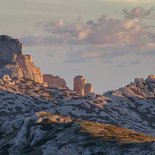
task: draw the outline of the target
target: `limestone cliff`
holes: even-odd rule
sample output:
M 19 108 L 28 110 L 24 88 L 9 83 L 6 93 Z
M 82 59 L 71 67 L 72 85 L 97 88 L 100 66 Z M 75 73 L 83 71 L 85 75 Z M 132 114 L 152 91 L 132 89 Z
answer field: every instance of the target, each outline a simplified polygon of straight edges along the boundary
M 66 87 L 66 83 L 64 79 L 59 77 L 60 76 L 54 76 L 50 74 L 44 74 L 43 77 L 44 82 L 47 83 L 48 88 L 49 87 L 55 87 L 62 88 Z
M 33 63 L 32 61 L 32 57 L 29 55 L 19 55 L 16 60 L 17 64 L 22 68 L 22 73 L 23 77 L 24 77 L 34 80 L 34 81 L 39 83 L 43 83 L 43 79 L 40 68 L 36 67 Z
M 1 35 L 0 38 L 0 78 L 4 77 L 2 76 L 4 75 L 8 75 L 12 78 L 18 78 L 25 77 L 35 81 L 35 82 L 42 83 L 43 83 L 43 78 L 40 69 L 33 64 L 31 56 L 22 54 L 22 45 L 19 41 L 18 39 L 14 39 L 9 36 L 3 35 Z

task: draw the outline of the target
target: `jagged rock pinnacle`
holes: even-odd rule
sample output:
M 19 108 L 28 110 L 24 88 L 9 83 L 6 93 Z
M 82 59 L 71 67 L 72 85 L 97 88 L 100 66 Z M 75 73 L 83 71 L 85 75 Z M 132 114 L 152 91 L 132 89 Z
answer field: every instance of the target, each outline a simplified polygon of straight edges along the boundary
M 73 87 L 74 91 L 76 91 L 78 94 L 83 95 L 87 95 L 91 93 L 92 93 L 93 89 L 92 85 L 90 83 L 86 83 L 86 81 L 84 77 L 80 75 L 78 77 L 77 75 L 74 79 L 74 89 Z

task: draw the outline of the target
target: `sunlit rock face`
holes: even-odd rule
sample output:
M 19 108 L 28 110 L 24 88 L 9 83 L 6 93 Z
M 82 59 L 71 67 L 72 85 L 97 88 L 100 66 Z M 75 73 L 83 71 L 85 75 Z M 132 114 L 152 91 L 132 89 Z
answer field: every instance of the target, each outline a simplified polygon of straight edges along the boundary
M 75 91 L 79 94 L 82 95 L 86 95 L 84 94 L 84 90 L 86 82 L 86 81 L 83 76 L 76 76 L 74 79 L 74 89 L 73 87 L 74 91 Z
M 50 87 L 65 88 L 66 86 L 66 81 L 62 78 L 61 78 L 58 76 L 54 76 L 50 74 L 45 74 L 44 73 L 43 78 L 44 83 L 47 83 L 47 86 Z
M 84 89 L 84 94 L 87 95 L 92 93 L 93 91 L 93 87 L 90 83 L 86 83 Z
M 10 37 L 5 35 L 1 35 L 0 38 L 0 66 L 6 65 L 9 64 L 15 64 L 16 62 L 15 63 L 17 55 L 21 55 L 22 53 L 22 45 L 19 41 L 18 39 L 14 39 Z
M 86 80 L 83 76 L 79 75 L 80 76 L 76 76 L 74 79 L 74 86 L 73 90 L 79 94 L 82 95 L 87 95 L 92 93 L 93 91 L 93 87 L 90 83 L 86 83 Z
M 33 64 L 32 59 L 30 55 L 23 55 L 22 52 L 22 45 L 19 41 L 18 39 L 14 39 L 9 36 L 0 35 L 0 78 L 2 78 L 4 74 L 5 75 L 9 75 L 11 79 L 12 78 L 19 78 L 23 77 L 28 78 L 35 81 L 35 82 L 42 83 L 43 83 L 43 78 L 40 69 Z
M 19 55 L 16 60 L 17 64 L 22 68 L 22 72 L 23 76 L 24 77 L 34 80 L 34 81 L 39 83 L 43 83 L 43 79 L 40 68 L 36 67 L 33 63 L 32 61 L 32 57 L 29 55 Z

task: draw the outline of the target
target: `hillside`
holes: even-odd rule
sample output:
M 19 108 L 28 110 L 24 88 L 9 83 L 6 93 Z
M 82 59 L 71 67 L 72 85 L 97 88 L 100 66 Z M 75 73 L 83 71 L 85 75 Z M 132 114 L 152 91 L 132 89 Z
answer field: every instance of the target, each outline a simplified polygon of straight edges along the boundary
M 41 73 L 40 69 L 34 65 L 30 56 L 22 54 L 22 44 L 16 39 L 6 36 L 0 36 L 0 106 L 0 155 L 64 155 L 107 155 L 155 155 L 155 118 L 155 75 L 150 75 L 147 79 L 137 78 L 129 84 L 116 90 L 108 91 L 101 95 L 94 93 L 92 85 L 86 82 L 85 78 L 82 76 L 76 76 L 74 79 L 74 90 L 69 89 L 66 85 L 65 80 L 57 76 L 46 74 L 46 78 Z
M 111 155 L 122 154 L 126 155 L 135 154 L 142 155 L 149 154 L 151 155 L 155 153 L 155 138 L 146 135 L 122 128 L 111 125 L 92 122 L 88 121 L 76 120 L 69 117 L 65 117 L 60 115 L 56 115 L 43 112 L 41 112 L 29 117 L 25 118 L 21 118 L 13 121 L 7 122 L 6 126 L 2 126 L 1 130 L 0 153 L 5 154 L 17 155 L 19 154 L 30 155 L 34 154 L 53 155 L 57 154 L 58 155 L 66 154 L 69 155 L 93 155 L 102 155 L 106 154 Z

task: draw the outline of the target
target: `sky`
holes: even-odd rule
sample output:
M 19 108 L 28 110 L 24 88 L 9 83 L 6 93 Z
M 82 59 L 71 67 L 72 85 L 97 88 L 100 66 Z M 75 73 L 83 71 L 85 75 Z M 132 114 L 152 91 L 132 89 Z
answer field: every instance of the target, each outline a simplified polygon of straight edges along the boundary
M 41 68 L 42 73 L 49 73 L 53 75 L 58 75 L 66 80 L 68 86 L 72 89 L 73 79 L 76 75 L 83 75 L 87 81 L 93 84 L 95 92 L 102 94 L 106 91 L 117 89 L 126 85 L 133 81 L 136 77 L 141 78 L 146 78 L 150 74 L 155 74 L 155 10 L 155 0 L 21 0 L 0 0 L 0 28 L 1 34 L 12 36 L 13 38 L 17 38 L 23 43 L 23 53 L 32 55 L 34 63 Z

